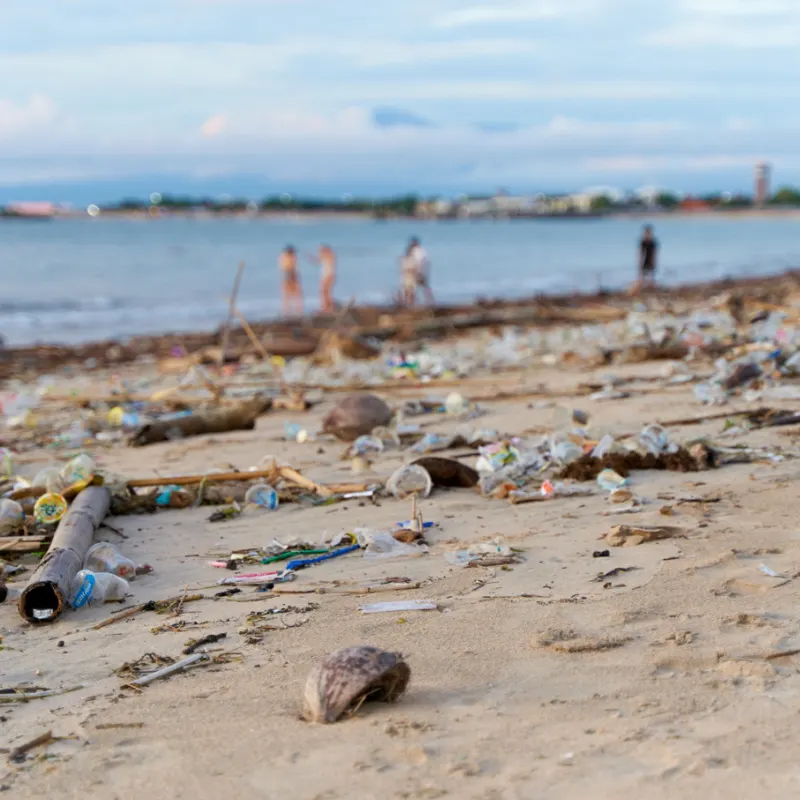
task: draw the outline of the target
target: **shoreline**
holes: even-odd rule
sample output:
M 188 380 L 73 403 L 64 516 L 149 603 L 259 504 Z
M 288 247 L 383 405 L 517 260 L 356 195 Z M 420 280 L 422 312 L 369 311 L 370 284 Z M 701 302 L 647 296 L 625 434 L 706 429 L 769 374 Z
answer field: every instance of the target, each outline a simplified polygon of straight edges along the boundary
M 411 309 L 376 305 L 354 306 L 342 316 L 317 314 L 299 319 L 249 320 L 252 331 L 270 354 L 285 357 L 311 355 L 325 332 L 332 327 L 341 335 L 358 344 L 371 338 L 402 343 L 416 339 L 441 338 L 463 330 L 517 325 L 546 328 L 556 324 L 583 325 L 599 320 L 608 321 L 609 314 L 616 313 L 621 320 L 635 305 L 638 298 L 625 291 L 538 295 L 512 300 L 477 298 L 472 303 Z M 122 337 L 103 338 L 74 345 L 40 342 L 0 350 L 0 381 L 28 374 L 42 374 L 66 366 L 90 369 L 128 364 L 144 357 L 162 359 L 219 349 L 226 311 L 220 306 L 220 324 L 206 330 L 178 331 Z M 774 301 L 800 285 L 800 269 L 791 269 L 777 274 L 682 284 L 658 289 L 643 296 L 656 297 L 667 306 L 676 302 L 698 302 L 723 292 L 732 292 Z M 233 322 L 229 337 L 229 355 L 232 360 L 256 351 L 248 335 L 237 320 Z
M 395 214 L 377 215 L 371 212 L 331 210 L 244 211 L 188 210 L 161 209 L 157 214 L 144 210 L 104 210 L 97 216 L 89 216 L 85 210 L 67 210 L 48 215 L 24 214 L 0 214 L 0 221 L 49 222 L 68 220 L 83 220 L 94 223 L 112 220 L 151 222 L 167 219 L 206 221 L 224 219 L 245 219 L 274 222 L 364 221 L 375 222 L 407 221 L 426 222 L 448 222 L 503 221 L 526 222 L 557 220 L 582 221 L 595 221 L 609 219 L 684 219 L 695 218 L 800 219 L 800 207 L 777 207 L 771 208 L 689 209 L 626 209 L 581 213 L 491 214 L 456 216 L 432 216 L 421 214 Z

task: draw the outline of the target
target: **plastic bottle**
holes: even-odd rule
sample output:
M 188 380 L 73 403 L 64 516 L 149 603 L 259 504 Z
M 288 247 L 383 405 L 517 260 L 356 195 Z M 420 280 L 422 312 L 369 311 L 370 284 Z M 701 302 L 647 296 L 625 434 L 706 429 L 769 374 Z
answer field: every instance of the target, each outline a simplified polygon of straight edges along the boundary
M 127 581 L 113 574 L 101 572 L 96 574 L 90 570 L 84 569 L 77 573 L 71 584 L 70 591 L 70 605 L 77 610 L 87 605 L 98 605 L 110 600 L 123 600 L 127 594 L 129 588 Z
M 427 470 L 417 465 L 405 465 L 397 470 L 388 480 L 386 486 L 387 491 L 400 500 L 413 494 L 417 494 L 428 498 L 432 488 L 432 480 Z
M 61 471 L 61 477 L 65 486 L 70 486 L 78 482 L 90 480 L 94 476 L 96 469 L 95 461 L 87 454 L 80 454 L 68 462 Z
M 97 573 L 110 573 L 128 581 L 135 580 L 137 569 L 135 563 L 121 554 L 113 544 L 106 542 L 99 542 L 91 547 L 88 551 L 84 563 L 84 569 Z
M 249 505 L 254 505 L 262 509 L 275 510 L 279 507 L 279 497 L 275 489 L 267 484 L 261 483 L 253 486 L 248 489 L 245 495 L 245 503 Z
M 56 466 L 52 466 L 44 468 L 37 473 L 32 482 L 33 487 L 43 488 L 50 492 L 61 492 L 67 485 L 62 477 L 62 469 Z

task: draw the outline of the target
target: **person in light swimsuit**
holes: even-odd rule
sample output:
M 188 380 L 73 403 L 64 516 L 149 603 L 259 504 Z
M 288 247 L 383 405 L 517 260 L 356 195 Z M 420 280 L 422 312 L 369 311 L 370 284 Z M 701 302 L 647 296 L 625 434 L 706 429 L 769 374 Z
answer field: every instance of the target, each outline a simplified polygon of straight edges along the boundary
M 334 311 L 334 302 L 332 293 L 336 277 L 337 258 L 332 248 L 326 244 L 322 244 L 319 249 L 318 255 L 315 260 L 321 265 L 320 286 L 320 310 L 325 313 L 330 313 Z

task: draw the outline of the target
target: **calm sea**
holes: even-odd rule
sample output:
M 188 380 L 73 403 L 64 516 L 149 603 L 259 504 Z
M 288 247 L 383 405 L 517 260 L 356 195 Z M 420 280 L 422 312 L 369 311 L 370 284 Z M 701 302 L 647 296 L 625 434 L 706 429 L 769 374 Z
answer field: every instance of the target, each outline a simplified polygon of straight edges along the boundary
M 399 281 L 398 259 L 410 235 L 420 236 L 432 260 L 432 286 L 438 300 L 448 302 L 485 297 L 516 297 L 538 292 L 623 287 L 636 276 L 636 243 L 643 221 L 630 219 L 438 222 L 345 220 L 286 220 L 238 218 L 135 220 L 84 219 L 43 222 L 0 220 L 0 331 L 7 343 L 70 342 L 154 332 L 212 329 L 226 316 L 226 301 L 239 260 L 247 264 L 240 295 L 240 308 L 253 321 L 275 316 L 279 309 L 277 254 L 285 244 L 294 244 L 301 253 L 313 252 L 322 241 L 336 248 L 340 261 L 336 299 L 378 303 L 391 301 Z M 661 245 L 660 278 L 665 284 L 780 271 L 800 266 L 800 218 L 711 218 L 706 217 L 657 219 L 656 233 Z M 317 308 L 318 268 L 303 260 L 302 277 L 308 311 Z

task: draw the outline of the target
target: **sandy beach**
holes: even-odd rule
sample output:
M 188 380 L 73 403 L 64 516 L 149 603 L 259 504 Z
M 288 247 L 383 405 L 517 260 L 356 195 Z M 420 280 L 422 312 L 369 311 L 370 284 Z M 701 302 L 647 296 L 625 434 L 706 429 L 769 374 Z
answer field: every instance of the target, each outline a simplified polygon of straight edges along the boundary
M 214 555 L 266 546 L 274 539 L 316 542 L 360 528 L 387 532 L 409 517 L 410 501 L 384 497 L 308 507 L 286 502 L 276 512 L 248 510 L 230 521 L 212 523 L 206 506 L 111 518 L 95 535 L 154 571 L 131 582 L 125 607 L 189 593 L 204 596 L 173 614 L 142 613 L 94 631 L 118 606 L 68 610 L 52 624 L 32 625 L 21 620 L 14 601 L 37 561 L 29 556 L 16 560 L 29 570 L 8 579 L 12 597 L 0 609 L 4 687 L 82 688 L 26 703 L 4 703 L 0 715 L 0 747 L 12 749 L 50 730 L 57 740 L 0 766 L 0 786 L 14 797 L 204 798 L 225 795 L 310 800 L 357 798 L 615 798 L 796 796 L 800 779 L 790 744 L 800 732 L 800 624 L 794 611 L 800 565 L 797 428 L 725 424 L 737 413 L 763 407 L 794 410 L 796 402 L 733 392 L 723 408 L 701 406 L 692 389 L 715 371 L 702 347 L 685 359 L 603 364 L 566 348 L 555 356 L 526 359 L 516 369 L 475 369 L 456 386 L 464 398 L 477 398 L 485 414 L 468 424 L 510 437 L 551 433 L 558 407 L 586 412 L 592 437 L 636 438 L 645 425 L 716 415 L 706 423 L 666 425 L 670 440 L 680 444 L 701 438 L 772 454 L 697 472 L 633 471 L 629 488 L 646 503 L 630 515 L 606 515 L 614 506 L 592 480 L 593 494 L 516 505 L 469 489 L 437 488 L 418 507 L 435 526 L 426 532 L 427 554 L 373 559 L 359 551 L 300 572 L 286 594 L 243 592 L 222 598 L 215 583 L 230 573 L 208 566 Z M 259 417 L 256 428 L 129 448 L 117 444 L 87 448 L 102 469 L 131 478 L 209 473 L 214 468 L 247 470 L 271 455 L 320 484 L 381 483 L 409 458 L 407 450 L 389 449 L 375 457 L 368 473 L 354 476 L 341 441 L 287 441 L 285 422 L 315 431 L 342 393 L 328 390 L 308 413 L 273 410 Z M 412 672 L 407 694 L 396 705 L 366 703 L 351 717 L 332 725 L 312 725 L 299 718 L 308 671 L 333 649 L 362 643 L 402 653 Z M 207 647 L 217 662 L 133 691 L 113 671 L 150 653 L 179 660 L 189 640 L 224 632 L 225 638 Z M 453 565 L 447 553 L 498 540 L 517 552 L 517 564 L 473 567 Z M 93 371 L 87 380 L 99 395 L 121 374 L 157 388 L 174 378 L 159 376 L 157 365 L 131 364 Z M 669 536 L 635 546 L 611 547 L 604 536 L 617 525 L 669 527 Z M 392 406 L 453 390 L 399 381 L 376 392 Z M 50 447 L 28 444 L 18 458 L 18 472 L 29 477 L 63 457 Z M 365 602 L 432 600 L 439 610 L 363 614 Z M 407 420 L 444 435 L 465 424 L 458 416 L 433 414 Z M 611 372 L 625 397 L 591 399 L 586 384 L 606 385 Z M 494 334 L 481 330 L 463 333 L 459 346 L 484 347 Z M 397 591 L 363 592 L 389 578 L 406 580 Z M 463 447 L 441 454 L 454 457 L 475 466 L 475 452 Z M 448 339 L 430 344 L 434 354 L 452 348 Z M 288 613 L 247 618 L 275 608 Z

